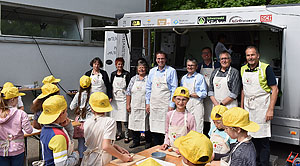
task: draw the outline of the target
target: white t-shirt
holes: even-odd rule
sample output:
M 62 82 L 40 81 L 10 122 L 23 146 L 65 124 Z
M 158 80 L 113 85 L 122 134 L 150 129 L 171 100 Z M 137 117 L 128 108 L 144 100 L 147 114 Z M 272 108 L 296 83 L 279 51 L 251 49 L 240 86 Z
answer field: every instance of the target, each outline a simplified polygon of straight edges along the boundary
M 24 104 L 23 104 L 21 96 L 18 96 L 18 102 L 17 107 L 19 108 L 24 106 Z
M 95 151 L 97 152 L 90 153 L 89 156 L 84 156 L 82 162 L 86 163 L 88 165 L 104 165 L 108 163 L 112 160 L 112 157 L 109 153 L 105 152 L 100 156 L 98 152 L 102 150 L 102 143 L 104 139 L 109 139 L 113 141 L 115 140 L 116 132 L 116 123 L 114 119 L 110 117 L 101 116 L 97 116 L 93 115 L 93 116 L 85 121 L 84 126 L 84 130 L 85 144 L 87 148 L 87 151 Z M 94 150 L 97 148 L 98 146 L 98 150 Z

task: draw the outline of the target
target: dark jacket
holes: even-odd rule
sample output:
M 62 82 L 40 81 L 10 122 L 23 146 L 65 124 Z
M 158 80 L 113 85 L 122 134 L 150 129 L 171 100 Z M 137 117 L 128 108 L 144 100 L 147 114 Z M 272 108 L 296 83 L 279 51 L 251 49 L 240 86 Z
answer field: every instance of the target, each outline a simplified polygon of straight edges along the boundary
M 108 99 L 112 99 L 112 89 L 111 85 L 109 81 L 109 78 L 107 72 L 101 69 L 99 69 L 102 76 L 102 78 L 106 87 L 107 91 L 107 96 L 110 98 Z M 86 72 L 85 75 L 90 77 L 92 72 L 92 70 L 90 70 Z

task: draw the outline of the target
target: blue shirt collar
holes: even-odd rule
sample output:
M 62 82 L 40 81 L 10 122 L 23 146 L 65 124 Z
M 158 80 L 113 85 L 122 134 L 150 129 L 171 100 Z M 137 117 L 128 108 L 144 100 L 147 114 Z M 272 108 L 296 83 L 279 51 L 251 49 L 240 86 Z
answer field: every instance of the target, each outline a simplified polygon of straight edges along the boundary
M 163 72 L 167 69 L 167 65 L 166 64 L 162 70 L 159 70 L 158 65 L 157 67 L 157 71 Z
M 192 76 L 189 77 L 187 73 L 187 78 L 191 78 L 196 77 L 194 76 L 198 73 L 195 71 Z

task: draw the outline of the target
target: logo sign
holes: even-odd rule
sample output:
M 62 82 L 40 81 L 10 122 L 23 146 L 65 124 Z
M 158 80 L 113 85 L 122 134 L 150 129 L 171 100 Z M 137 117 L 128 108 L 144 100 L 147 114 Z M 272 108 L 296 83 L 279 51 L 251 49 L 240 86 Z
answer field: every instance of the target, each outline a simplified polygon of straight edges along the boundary
M 131 20 L 131 26 L 141 26 L 141 20 Z
M 242 17 L 238 16 L 234 16 L 230 18 L 229 21 L 231 23 L 245 23 L 254 22 L 258 19 L 243 19 Z
M 215 24 L 222 23 L 226 22 L 226 16 L 199 16 L 197 22 L 197 24 Z
M 157 21 L 157 25 L 166 25 L 167 24 L 167 20 L 165 19 L 158 19 Z
M 272 15 L 260 15 L 260 21 L 263 22 L 272 22 Z
M 180 22 L 177 20 L 173 21 L 174 24 L 176 25 Z

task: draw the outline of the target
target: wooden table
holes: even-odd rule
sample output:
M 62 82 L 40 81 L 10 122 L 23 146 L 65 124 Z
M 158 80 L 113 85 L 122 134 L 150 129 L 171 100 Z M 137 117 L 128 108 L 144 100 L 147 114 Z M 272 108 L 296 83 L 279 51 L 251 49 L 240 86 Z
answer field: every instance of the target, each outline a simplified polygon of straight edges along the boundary
M 168 155 L 166 155 L 166 157 L 165 161 L 173 163 L 177 166 L 182 166 L 182 157 L 175 157 Z M 141 155 L 147 157 L 145 158 L 151 157 L 151 153 L 156 152 L 156 151 L 160 146 L 158 145 L 156 146 L 155 146 L 151 148 L 145 150 L 138 153 L 136 154 Z M 105 166 L 115 166 L 115 164 L 112 164 L 110 163 Z
M 37 87 L 35 88 L 20 88 L 19 91 L 22 92 L 31 91 L 34 96 L 35 97 L 39 96 L 38 95 L 37 91 L 42 89 L 40 88 L 42 87 Z

